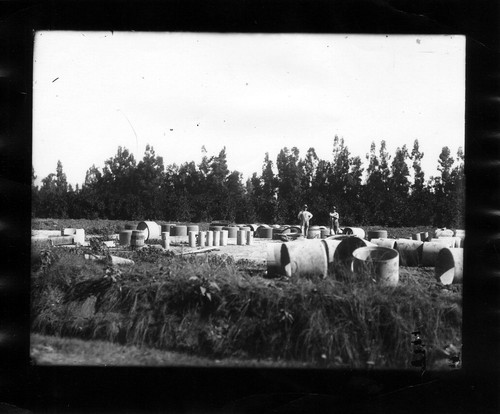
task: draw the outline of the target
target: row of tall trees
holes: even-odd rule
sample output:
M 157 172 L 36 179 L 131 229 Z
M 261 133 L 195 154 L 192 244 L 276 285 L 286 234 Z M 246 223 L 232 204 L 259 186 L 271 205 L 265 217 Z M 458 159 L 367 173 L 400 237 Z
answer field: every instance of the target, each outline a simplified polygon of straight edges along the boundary
M 162 157 L 157 155 L 152 146 L 147 145 L 143 158 L 138 162 L 126 148 L 118 147 L 116 155 L 106 160 L 102 169 L 94 165 L 88 169 L 82 188 L 73 188 L 67 182 L 61 162 L 57 164 L 56 173 L 43 178 L 41 187 L 35 186 L 35 170 L 32 175 L 32 213 L 34 217 L 145 220 L 208 222 L 214 220 L 227 220 L 242 223 L 258 222 L 271 223 L 295 223 L 297 214 L 303 204 L 307 203 L 314 216 L 313 223 L 326 225 L 332 205 L 336 205 L 344 225 L 372 225 L 403 226 L 426 225 L 453 227 L 463 227 L 465 199 L 464 156 L 461 147 L 454 158 L 448 147 L 443 147 L 437 165 L 439 176 L 426 178 L 421 166 L 423 155 L 416 139 L 410 152 L 405 145 L 397 149 L 392 158 L 382 140 L 378 148 L 373 141 L 364 165 L 359 156 L 352 156 L 343 139 L 336 136 L 333 141 L 332 155 L 330 160 L 320 159 L 312 147 L 302 158 L 297 148 L 282 148 L 274 163 L 266 152 L 261 170 L 243 183 L 241 172 L 228 170 L 226 148 L 211 157 L 202 147 L 202 161 L 197 164 L 193 161 L 165 166 Z

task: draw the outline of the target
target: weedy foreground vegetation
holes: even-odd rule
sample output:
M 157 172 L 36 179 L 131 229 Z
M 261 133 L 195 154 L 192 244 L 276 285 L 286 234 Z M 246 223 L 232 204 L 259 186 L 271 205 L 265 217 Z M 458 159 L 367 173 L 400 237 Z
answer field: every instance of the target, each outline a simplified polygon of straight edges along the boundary
M 151 249 L 127 252 L 123 255 L 136 261 L 134 266 L 116 268 L 105 261 L 86 261 L 83 248 L 68 249 L 55 247 L 33 252 L 31 289 L 32 295 L 32 333 L 107 341 L 123 345 L 143 346 L 160 350 L 180 352 L 206 358 L 239 360 L 254 359 L 295 362 L 300 361 L 315 367 L 375 368 L 409 368 L 412 357 L 411 332 L 418 328 L 427 347 L 429 367 L 437 366 L 443 356 L 442 349 L 449 344 L 461 345 L 461 285 L 444 286 L 435 281 L 433 268 L 400 268 L 400 283 L 395 287 L 380 286 L 367 277 L 353 277 L 338 266 L 327 279 L 267 279 L 263 270 L 258 274 L 248 271 L 249 261 L 235 261 L 232 257 L 212 255 L 182 257 Z

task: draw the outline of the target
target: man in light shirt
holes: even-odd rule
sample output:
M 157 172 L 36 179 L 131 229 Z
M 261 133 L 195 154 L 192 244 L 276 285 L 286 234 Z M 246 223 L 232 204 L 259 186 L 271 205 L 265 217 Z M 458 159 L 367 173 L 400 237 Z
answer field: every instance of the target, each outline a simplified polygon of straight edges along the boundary
M 304 204 L 303 210 L 300 211 L 298 215 L 298 219 L 300 220 L 300 223 L 303 235 L 307 238 L 307 235 L 309 227 L 309 223 L 310 219 L 314 216 L 308 211 L 307 210 L 308 206 Z
M 330 233 L 337 234 L 339 233 L 339 214 L 337 211 L 335 205 L 333 208 L 333 212 L 329 213 L 330 217 Z

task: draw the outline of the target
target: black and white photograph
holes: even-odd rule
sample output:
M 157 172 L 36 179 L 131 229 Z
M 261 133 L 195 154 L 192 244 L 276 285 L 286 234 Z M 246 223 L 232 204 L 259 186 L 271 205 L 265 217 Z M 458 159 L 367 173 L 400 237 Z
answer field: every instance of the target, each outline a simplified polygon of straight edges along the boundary
M 462 291 L 465 236 L 465 146 L 466 38 L 462 35 L 159 32 L 42 30 L 34 32 L 31 209 L 30 357 L 37 366 L 92 366 L 278 368 L 437 371 L 461 370 L 462 360 Z

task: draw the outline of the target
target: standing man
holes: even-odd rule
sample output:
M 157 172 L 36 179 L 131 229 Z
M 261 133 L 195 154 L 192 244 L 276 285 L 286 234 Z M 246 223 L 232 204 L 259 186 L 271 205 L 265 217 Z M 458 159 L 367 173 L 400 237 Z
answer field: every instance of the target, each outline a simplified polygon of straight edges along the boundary
M 333 208 L 333 212 L 329 213 L 330 217 L 330 233 L 337 234 L 339 233 L 339 214 L 337 211 L 335 205 Z
M 304 205 L 303 210 L 300 211 L 298 215 L 298 219 L 300 220 L 300 223 L 303 235 L 307 238 L 307 234 L 309 227 L 309 223 L 310 219 L 314 216 L 308 211 L 307 210 L 308 205 Z

